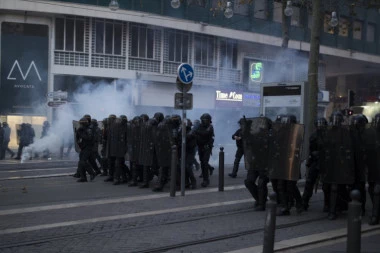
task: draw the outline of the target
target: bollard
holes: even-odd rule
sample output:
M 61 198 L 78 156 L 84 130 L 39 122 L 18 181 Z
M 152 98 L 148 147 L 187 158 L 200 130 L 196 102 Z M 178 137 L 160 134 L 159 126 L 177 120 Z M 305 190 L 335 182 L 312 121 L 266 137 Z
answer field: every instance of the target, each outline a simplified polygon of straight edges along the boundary
M 362 210 L 361 209 L 361 205 L 360 201 L 361 195 L 359 190 L 355 190 L 351 191 L 350 196 L 352 200 L 349 204 L 348 211 L 347 237 L 347 253 L 360 253 L 361 249 L 361 214 Z
M 224 151 L 224 147 L 220 147 L 219 158 L 219 183 L 218 188 L 219 186 L 219 191 L 224 191 Z
M 171 197 L 175 197 L 176 187 L 176 180 L 177 162 L 177 146 L 175 145 L 172 146 L 171 167 L 171 171 L 170 188 L 170 195 Z
M 275 230 L 276 224 L 276 218 L 277 198 L 276 193 L 272 192 L 269 197 L 271 199 L 266 203 L 266 207 L 267 211 L 264 230 L 264 232 L 263 253 L 273 253 L 274 251 Z

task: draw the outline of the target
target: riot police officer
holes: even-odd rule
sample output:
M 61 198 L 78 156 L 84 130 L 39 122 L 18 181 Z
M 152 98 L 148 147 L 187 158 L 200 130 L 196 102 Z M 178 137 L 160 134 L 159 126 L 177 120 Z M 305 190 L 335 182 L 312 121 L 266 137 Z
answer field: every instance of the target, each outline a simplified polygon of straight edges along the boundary
M 210 184 L 209 177 L 209 172 L 210 168 L 209 161 L 212 151 L 214 140 L 214 127 L 213 129 L 211 114 L 205 113 L 200 117 L 201 123 L 198 129 L 196 130 L 197 142 L 199 158 L 201 165 L 202 174 L 203 178 L 203 182 L 201 184 L 202 187 L 206 187 Z
M 309 205 L 309 201 L 313 194 L 313 190 L 319 176 L 319 151 L 323 142 L 323 138 L 325 138 L 325 133 L 328 123 L 326 119 L 322 117 L 315 120 L 314 124 L 316 128 L 315 132 L 310 135 L 309 142 L 309 157 L 306 164 L 308 170 L 305 185 L 304 192 L 302 197 L 303 201 L 304 210 L 308 210 Z M 328 208 L 328 198 L 326 192 L 324 199 L 324 210 Z
M 372 201 L 373 206 L 371 215 L 369 223 L 370 225 L 374 225 L 379 224 L 380 214 L 380 113 L 375 115 L 371 125 L 370 132 L 373 138 L 370 139 L 373 140 L 370 144 L 367 151 L 368 157 L 368 185 L 369 183 L 368 191 Z
M 89 123 L 88 119 L 83 117 L 84 118 L 81 118 L 79 122 L 80 126 L 77 130 L 76 133 L 76 137 L 77 143 L 81 150 L 80 150 L 78 166 L 80 177 L 77 182 L 87 182 L 86 171 L 90 175 L 90 179 L 91 181 L 95 178 L 96 174 L 95 173 L 92 169 L 89 163 L 89 160 L 92 154 L 93 150 L 93 132 L 91 128 L 89 127 Z
M 239 129 L 232 135 L 232 139 L 236 141 L 236 145 L 237 149 L 235 154 L 235 158 L 233 168 L 232 173 L 228 174 L 230 177 L 235 178 L 236 178 L 239 167 L 240 161 L 243 155 L 244 155 L 244 151 L 242 138 L 241 121 L 238 122 L 239 126 Z

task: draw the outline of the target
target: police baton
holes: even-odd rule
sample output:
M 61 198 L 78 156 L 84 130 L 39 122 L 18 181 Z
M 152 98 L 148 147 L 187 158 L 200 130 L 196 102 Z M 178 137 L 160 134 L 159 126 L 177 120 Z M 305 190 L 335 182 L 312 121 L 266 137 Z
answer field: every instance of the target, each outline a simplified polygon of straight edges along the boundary
M 174 145 L 172 147 L 171 165 L 170 188 L 170 195 L 171 197 L 175 197 L 176 187 L 176 179 L 177 161 L 177 147 L 178 146 Z
M 348 211 L 347 237 L 347 253 L 360 253 L 361 247 L 361 214 L 362 210 L 361 209 L 361 205 L 360 201 L 361 195 L 359 190 L 355 190 L 351 191 L 350 196 L 352 200 L 349 204 Z
M 224 151 L 224 147 L 220 147 L 219 158 L 219 183 L 218 185 L 219 191 L 224 191 Z
M 277 198 L 276 193 L 272 192 L 269 197 L 271 199 L 266 203 L 266 207 L 267 211 L 265 222 L 264 232 L 263 253 L 273 253 L 274 251 L 275 230 L 276 224 L 276 218 Z

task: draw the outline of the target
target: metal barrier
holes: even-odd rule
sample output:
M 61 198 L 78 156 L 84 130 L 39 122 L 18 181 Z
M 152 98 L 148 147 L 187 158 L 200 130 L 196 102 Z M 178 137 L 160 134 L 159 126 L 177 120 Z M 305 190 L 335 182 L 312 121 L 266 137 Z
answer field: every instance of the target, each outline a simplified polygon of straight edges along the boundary
M 218 185 L 219 191 L 224 191 L 224 147 L 220 147 L 219 158 L 219 183 Z
M 264 232 L 263 253 L 273 253 L 274 251 L 275 232 L 276 222 L 276 218 L 277 198 L 276 193 L 272 192 L 269 197 L 271 199 L 266 203 L 266 207 L 267 211 L 265 222 Z
M 361 205 L 360 201 L 361 195 L 359 190 L 355 190 L 351 191 L 350 196 L 352 200 L 349 204 L 348 213 L 347 236 L 347 253 L 360 253 L 361 247 L 361 218 L 362 220 L 361 214 L 362 210 L 361 209 Z
M 172 146 L 171 167 L 170 185 L 170 195 L 171 197 L 175 197 L 176 187 L 176 181 L 177 163 L 177 146 L 175 145 Z

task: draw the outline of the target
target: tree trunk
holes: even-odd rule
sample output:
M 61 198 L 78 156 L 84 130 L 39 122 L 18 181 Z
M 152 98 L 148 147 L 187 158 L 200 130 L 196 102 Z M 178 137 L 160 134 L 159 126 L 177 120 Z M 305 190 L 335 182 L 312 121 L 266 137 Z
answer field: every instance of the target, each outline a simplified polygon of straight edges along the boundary
M 318 74 L 319 60 L 320 42 L 320 38 L 322 23 L 322 7 L 321 0 L 312 0 L 312 23 L 310 45 L 310 49 L 308 69 L 308 74 L 309 96 L 309 116 L 308 120 L 306 127 L 308 133 L 311 133 L 314 129 L 314 121 L 317 116 L 317 105 L 318 83 Z

